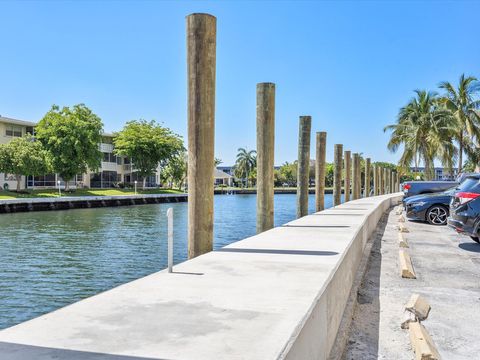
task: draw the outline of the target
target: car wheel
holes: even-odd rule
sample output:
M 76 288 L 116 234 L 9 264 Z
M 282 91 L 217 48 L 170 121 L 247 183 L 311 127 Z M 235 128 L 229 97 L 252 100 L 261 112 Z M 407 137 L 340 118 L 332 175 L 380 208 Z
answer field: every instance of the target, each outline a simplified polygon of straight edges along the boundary
M 446 225 L 447 221 L 448 213 L 448 211 L 444 206 L 436 205 L 428 209 L 426 215 L 426 219 L 430 224 L 435 225 Z
M 480 243 L 480 241 L 479 237 L 470 236 L 472 240 L 473 240 L 478 243 Z

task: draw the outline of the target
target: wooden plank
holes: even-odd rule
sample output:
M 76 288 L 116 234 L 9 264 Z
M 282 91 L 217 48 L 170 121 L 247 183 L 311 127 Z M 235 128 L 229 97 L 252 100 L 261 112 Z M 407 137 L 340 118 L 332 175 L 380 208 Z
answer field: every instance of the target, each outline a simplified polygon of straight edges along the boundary
M 399 253 L 399 257 L 400 271 L 402 278 L 416 279 L 416 275 L 414 271 L 410 256 L 409 255 L 405 250 L 400 250 Z
M 441 358 L 439 353 L 432 339 L 425 328 L 421 323 L 417 322 L 411 322 L 409 325 L 409 331 L 410 339 L 415 355 L 415 360 L 440 360 Z
M 404 309 L 415 315 L 417 319 L 421 321 L 425 320 L 428 316 L 431 307 L 427 301 L 422 297 L 418 294 L 413 294 L 407 303 Z

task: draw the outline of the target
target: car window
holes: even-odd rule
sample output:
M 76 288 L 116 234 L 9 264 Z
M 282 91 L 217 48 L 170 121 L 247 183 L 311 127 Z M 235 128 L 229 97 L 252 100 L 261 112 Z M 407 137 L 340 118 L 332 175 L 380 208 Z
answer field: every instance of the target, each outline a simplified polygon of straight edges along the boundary
M 476 178 L 466 178 L 457 188 L 457 190 L 461 191 L 472 192 L 480 192 L 480 179 Z

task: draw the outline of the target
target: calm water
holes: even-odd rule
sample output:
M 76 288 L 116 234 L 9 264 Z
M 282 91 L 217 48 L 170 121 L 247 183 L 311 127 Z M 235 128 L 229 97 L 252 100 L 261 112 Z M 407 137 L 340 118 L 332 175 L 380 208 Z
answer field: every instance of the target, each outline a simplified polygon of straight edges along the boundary
M 7 214 L 0 214 L 0 329 L 11 326 L 100 292 L 165 268 L 167 264 L 166 253 L 166 211 L 169 206 L 174 208 L 174 263 L 184 261 L 187 255 L 186 244 L 187 203 L 178 203 L 127 207 Z M 214 247 L 218 248 L 255 234 L 256 226 L 256 195 L 220 195 L 215 197 L 215 230 Z M 296 195 L 275 195 L 275 224 L 280 225 L 295 218 Z M 314 196 L 310 194 L 309 203 L 310 212 L 314 211 Z M 332 207 L 332 195 L 326 195 L 326 207 Z

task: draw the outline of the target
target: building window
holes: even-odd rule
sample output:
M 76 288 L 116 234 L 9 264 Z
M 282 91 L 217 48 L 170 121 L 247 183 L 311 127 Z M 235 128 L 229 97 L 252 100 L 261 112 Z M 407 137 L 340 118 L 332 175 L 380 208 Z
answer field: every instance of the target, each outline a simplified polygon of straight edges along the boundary
M 117 163 L 117 157 L 112 153 L 108 153 L 104 152 L 103 155 L 103 162 Z
M 117 157 L 117 165 L 122 165 L 122 157 L 118 156 Z
M 23 134 L 22 127 L 13 125 L 7 125 L 6 130 L 6 136 L 21 137 L 22 137 Z
M 117 180 L 117 172 L 113 171 L 103 171 L 99 173 L 94 173 L 90 175 L 90 187 L 93 188 L 111 188 L 116 186 Z

